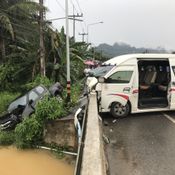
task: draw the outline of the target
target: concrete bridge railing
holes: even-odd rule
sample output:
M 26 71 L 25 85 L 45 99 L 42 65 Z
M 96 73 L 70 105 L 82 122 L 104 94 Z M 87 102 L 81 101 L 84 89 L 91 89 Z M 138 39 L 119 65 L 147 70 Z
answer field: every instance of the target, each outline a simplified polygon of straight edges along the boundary
M 102 123 L 99 119 L 97 108 L 97 104 L 96 93 L 91 93 L 90 96 L 88 109 L 87 118 L 86 128 L 85 133 L 85 137 L 83 153 L 81 168 L 81 175 L 106 175 L 106 161 L 104 151 L 102 135 Z

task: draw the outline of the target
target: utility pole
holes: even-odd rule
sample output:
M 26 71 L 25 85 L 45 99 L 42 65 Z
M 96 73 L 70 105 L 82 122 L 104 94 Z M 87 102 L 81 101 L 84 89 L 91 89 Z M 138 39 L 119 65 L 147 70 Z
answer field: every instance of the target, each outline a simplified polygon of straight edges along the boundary
M 82 22 L 84 20 L 77 19 L 75 18 L 79 18 L 83 17 L 83 14 L 78 14 L 78 12 L 75 16 L 75 8 L 73 4 L 73 15 L 69 15 L 69 17 L 68 15 L 69 19 L 73 20 L 73 36 L 75 41 L 75 31 L 76 25 L 76 21 L 78 21 Z
M 87 33 L 86 32 L 85 34 L 84 29 L 82 33 L 79 33 L 79 35 L 82 35 L 82 42 L 84 42 L 84 36 L 89 34 Z
M 73 36 L 75 41 L 75 35 L 76 21 L 82 22 L 84 20 L 78 19 L 76 18 L 80 18 L 83 17 L 83 14 L 78 14 L 78 12 L 75 16 L 75 9 L 73 5 L 73 14 L 72 15 L 68 15 L 68 19 L 71 20 L 73 20 Z M 58 18 L 54 18 L 47 21 L 49 22 L 57 20 L 66 19 L 66 17 L 62 17 Z
M 65 0 L 65 8 L 66 24 L 66 50 L 67 66 L 67 99 L 68 103 L 70 101 L 71 93 L 71 89 L 70 74 L 70 55 L 69 40 L 69 24 L 68 9 L 68 0 Z
M 75 41 L 75 13 L 74 15 L 75 8 L 73 4 L 73 36 Z
M 40 53 L 40 72 L 42 76 L 45 76 L 46 75 L 45 66 L 45 54 L 44 39 L 43 27 L 44 21 L 44 14 L 43 7 L 44 3 L 43 0 L 39 0 L 40 8 L 41 6 L 39 13 L 39 18 L 40 16 L 39 21 L 39 25 L 40 41 L 40 51 L 39 49 Z

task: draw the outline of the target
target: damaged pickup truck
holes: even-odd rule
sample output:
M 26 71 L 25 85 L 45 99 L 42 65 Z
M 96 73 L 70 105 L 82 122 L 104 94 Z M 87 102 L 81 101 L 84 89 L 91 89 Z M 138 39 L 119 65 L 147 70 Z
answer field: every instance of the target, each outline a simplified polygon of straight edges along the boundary
M 19 97 L 12 102 L 8 107 L 7 112 L 2 116 L 0 116 L 0 130 L 11 130 L 15 128 L 17 124 L 21 122 L 25 117 L 29 117 L 30 116 L 35 112 L 35 108 L 38 101 L 43 99 L 43 97 L 47 95 L 58 96 L 60 95 L 63 89 L 59 83 L 57 83 L 55 84 L 49 88 L 49 91 L 45 86 L 41 85 L 40 85 L 34 88 L 28 92 L 24 95 Z

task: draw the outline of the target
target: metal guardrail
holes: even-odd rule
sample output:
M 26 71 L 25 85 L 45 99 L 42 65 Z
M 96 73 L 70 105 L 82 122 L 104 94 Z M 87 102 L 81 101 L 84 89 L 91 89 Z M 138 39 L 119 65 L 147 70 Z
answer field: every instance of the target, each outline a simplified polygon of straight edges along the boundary
M 83 119 L 82 130 L 82 134 L 79 145 L 78 146 L 78 153 L 76 161 L 76 163 L 74 171 L 74 175 L 80 175 L 81 170 L 81 166 L 83 154 L 84 143 L 85 137 L 86 126 L 87 116 L 88 109 L 89 99 L 85 107 L 85 111 Z

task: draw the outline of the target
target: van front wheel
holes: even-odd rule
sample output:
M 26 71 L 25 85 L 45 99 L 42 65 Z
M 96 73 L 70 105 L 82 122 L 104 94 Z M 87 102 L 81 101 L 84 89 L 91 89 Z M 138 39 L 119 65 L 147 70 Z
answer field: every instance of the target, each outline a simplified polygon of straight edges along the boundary
M 125 117 L 129 114 L 130 110 L 130 105 L 128 103 L 124 106 L 120 103 L 118 102 L 116 102 L 112 104 L 111 107 L 111 114 L 114 115 L 112 116 L 117 118 L 121 117 Z

